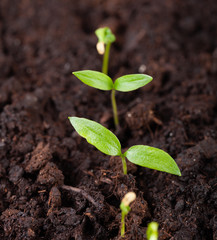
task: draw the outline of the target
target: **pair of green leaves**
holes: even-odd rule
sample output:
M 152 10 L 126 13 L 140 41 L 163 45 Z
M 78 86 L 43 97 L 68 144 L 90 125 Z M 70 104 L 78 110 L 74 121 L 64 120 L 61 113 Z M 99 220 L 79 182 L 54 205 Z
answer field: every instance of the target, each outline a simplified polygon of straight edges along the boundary
M 95 146 L 99 150 L 107 155 L 125 157 L 131 162 L 137 165 L 177 175 L 181 177 L 181 173 L 177 165 L 171 156 L 167 153 L 160 149 L 148 146 L 142 145 L 137 145 L 130 147 L 123 155 L 121 149 L 121 145 L 117 137 L 109 130 L 98 123 L 84 118 L 72 117 L 68 117 L 71 123 L 80 136 L 84 137 L 87 141 L 89 143 Z
M 82 70 L 84 71 L 79 71 L 73 72 L 74 75 L 84 83 L 89 86 L 102 90 L 110 90 L 114 89 L 122 92 L 126 92 L 130 91 L 135 90 L 146 85 L 147 84 L 151 81 L 152 81 L 152 77 L 148 75 L 142 74 L 131 74 L 120 77 L 116 79 L 114 83 L 113 82 L 111 78 L 107 75 L 103 73 L 97 71 L 87 70 Z

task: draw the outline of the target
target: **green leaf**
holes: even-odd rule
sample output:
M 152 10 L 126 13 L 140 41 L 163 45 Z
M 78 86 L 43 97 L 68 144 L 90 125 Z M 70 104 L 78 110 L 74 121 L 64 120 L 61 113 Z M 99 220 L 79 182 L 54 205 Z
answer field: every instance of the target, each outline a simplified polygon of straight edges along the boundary
M 167 153 L 164 151 L 160 149 L 148 146 L 142 145 L 135 145 L 127 150 L 124 154 L 128 159 L 131 162 L 138 165 L 149 168 L 157 170 L 162 171 L 180 176 L 181 176 L 181 173 L 176 163 L 172 157 Z
M 99 150 L 104 153 L 108 155 L 115 156 L 120 156 L 121 154 L 121 145 L 119 141 L 115 135 L 110 131 L 109 130 L 98 123 L 94 122 L 94 121 L 83 118 L 73 117 L 69 117 L 69 119 L 71 123 L 80 136 L 84 137 L 87 141 L 89 143 L 93 145 Z
M 105 27 L 103 28 L 98 28 L 95 32 L 96 36 L 98 37 L 98 41 L 101 42 L 105 43 L 106 44 L 114 42 L 116 40 L 115 36 L 110 29 L 111 28 Z
M 79 71 L 73 72 L 74 75 L 84 83 L 89 86 L 102 90 L 111 90 L 113 87 L 113 82 L 111 78 L 105 74 L 102 73 L 97 71 L 87 70 L 82 70 L 84 71 Z
M 122 92 L 126 92 L 138 89 L 139 88 L 144 86 L 154 79 L 151 76 L 143 74 L 129 74 L 116 79 L 114 85 L 115 90 L 121 91 Z

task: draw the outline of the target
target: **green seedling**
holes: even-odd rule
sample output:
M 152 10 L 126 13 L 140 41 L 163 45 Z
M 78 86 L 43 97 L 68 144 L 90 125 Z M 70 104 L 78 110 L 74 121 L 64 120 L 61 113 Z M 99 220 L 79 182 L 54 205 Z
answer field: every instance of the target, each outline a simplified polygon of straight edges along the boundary
M 100 124 L 88 119 L 76 117 L 68 117 L 71 123 L 80 136 L 84 137 L 87 141 L 89 143 L 95 146 L 99 150 L 104 153 L 111 156 L 117 156 L 121 157 L 123 166 L 123 173 L 127 175 L 127 169 L 126 158 L 134 164 L 144 167 L 157 170 L 162 171 L 180 176 L 182 175 L 177 165 L 174 160 L 169 154 L 164 151 L 160 149 L 144 145 L 136 145 L 131 147 L 124 153 L 122 154 L 121 145 L 117 137 L 109 130 Z
M 125 233 L 125 218 L 127 214 L 128 214 L 131 209 L 129 205 L 136 199 L 136 194 L 134 192 L 130 192 L 126 194 L 122 200 L 120 205 L 121 213 L 121 237 L 124 237 Z
M 100 54 L 104 54 L 102 70 L 102 73 L 97 71 L 87 70 L 73 72 L 74 75 L 80 80 L 87 85 L 98 89 L 107 91 L 111 90 L 111 100 L 114 118 L 114 122 L 116 129 L 119 127 L 119 123 L 117 107 L 115 96 L 116 91 L 125 92 L 132 91 L 144 86 L 152 81 L 152 77 L 148 75 L 142 74 L 131 74 L 123 76 L 118 78 L 114 81 L 108 76 L 108 70 L 109 54 L 111 43 L 115 41 L 115 37 L 109 28 L 105 27 L 106 28 L 100 28 L 96 30 L 96 34 L 98 38 L 97 49 Z M 106 44 L 106 49 L 105 47 Z
M 148 224 L 148 227 L 146 232 L 147 240 L 158 240 L 158 228 L 159 224 L 156 222 L 152 222 Z
M 98 39 L 98 42 L 96 46 L 97 50 L 100 55 L 104 55 L 103 60 L 102 68 L 102 72 L 107 75 L 108 75 L 108 70 L 109 58 L 111 43 L 115 42 L 116 38 L 115 36 L 110 29 L 111 28 L 105 27 L 101 28 L 98 28 L 95 32 L 96 35 Z

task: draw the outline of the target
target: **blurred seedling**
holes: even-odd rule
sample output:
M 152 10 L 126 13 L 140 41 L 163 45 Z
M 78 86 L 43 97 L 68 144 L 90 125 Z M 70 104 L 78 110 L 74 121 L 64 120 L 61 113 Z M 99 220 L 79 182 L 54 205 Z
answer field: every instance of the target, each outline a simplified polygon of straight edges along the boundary
M 109 28 L 105 27 L 106 28 L 100 28 L 96 30 L 96 34 L 98 38 L 97 49 L 100 54 L 104 54 L 103 61 L 102 72 L 95 71 L 89 70 L 85 70 L 73 72 L 74 75 L 80 80 L 87 85 L 98 89 L 107 91 L 111 91 L 111 100 L 114 118 L 114 122 L 116 129 L 119 127 L 119 121 L 116 100 L 115 95 L 116 91 L 125 92 L 132 91 L 144 86 L 152 81 L 152 77 L 148 75 L 142 74 L 131 74 L 122 76 L 113 81 L 108 75 L 108 69 L 109 55 L 111 43 L 115 41 L 115 37 Z
M 131 209 L 129 205 L 136 199 L 136 194 L 133 192 L 128 192 L 124 197 L 121 202 L 120 206 L 121 212 L 121 237 L 123 238 L 125 234 L 125 218 L 127 214 L 131 211 Z
M 159 224 L 156 222 L 152 222 L 148 224 L 148 227 L 146 232 L 147 240 L 158 240 L 158 228 Z
M 130 205 L 136 198 L 136 194 L 133 192 L 128 192 L 124 197 L 121 202 L 120 206 L 121 212 L 121 237 L 124 238 L 125 232 L 125 218 L 127 214 L 131 211 Z M 149 222 L 146 233 L 147 240 L 158 240 L 158 228 L 159 224 L 156 222 L 151 222 L 150 224 Z
M 123 169 L 123 173 L 127 175 L 127 169 L 126 158 L 134 164 L 152 169 L 169 173 L 176 175 L 181 176 L 181 173 L 175 161 L 169 154 L 164 151 L 160 149 L 144 145 L 136 145 L 131 147 L 124 153 L 122 154 L 121 145 L 117 137 L 109 130 L 100 124 L 96 122 L 84 118 L 74 117 L 69 117 L 70 122 L 80 136 L 84 137 L 87 141 L 89 143 L 95 146 L 99 150 L 104 153 L 111 156 L 117 156 L 121 157 L 122 161 Z

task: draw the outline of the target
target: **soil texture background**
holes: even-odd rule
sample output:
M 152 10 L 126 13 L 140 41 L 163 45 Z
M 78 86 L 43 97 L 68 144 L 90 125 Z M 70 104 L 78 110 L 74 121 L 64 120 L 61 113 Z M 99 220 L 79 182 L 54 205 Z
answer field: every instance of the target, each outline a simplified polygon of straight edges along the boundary
M 155 221 L 159 222 L 159 240 L 217 240 L 217 234 L 217 4 L 215 0 L 200 1 L 160 0 L 153 1 L 149 0 L 82 0 L 78 1 L 68 0 L 33 1 L 29 0 L 0 0 L 0 239 L 33 240 L 65 240 L 120 239 L 120 202 L 126 192 L 133 191 L 138 195 L 126 220 L 126 239 L 146 239 L 146 230 L 148 222 Z M 117 134 L 124 149 L 133 145 L 142 144 L 160 148 L 168 152 L 176 161 L 182 173 L 181 177 L 140 167 L 129 165 L 129 174 L 124 177 L 120 158 L 106 156 L 98 151 L 78 135 L 68 121 L 68 116 L 76 116 L 88 118 L 98 122 L 115 132 L 110 101 L 110 93 L 88 87 L 72 76 L 70 72 L 85 69 L 101 71 L 102 58 L 97 54 L 95 46 L 97 41 L 94 31 L 101 26 L 109 26 L 116 35 L 117 41 L 112 45 L 110 59 L 109 74 L 113 79 L 125 74 L 141 72 L 153 76 L 153 81 L 141 89 L 128 93 L 118 93 L 117 98 L 121 127 Z

